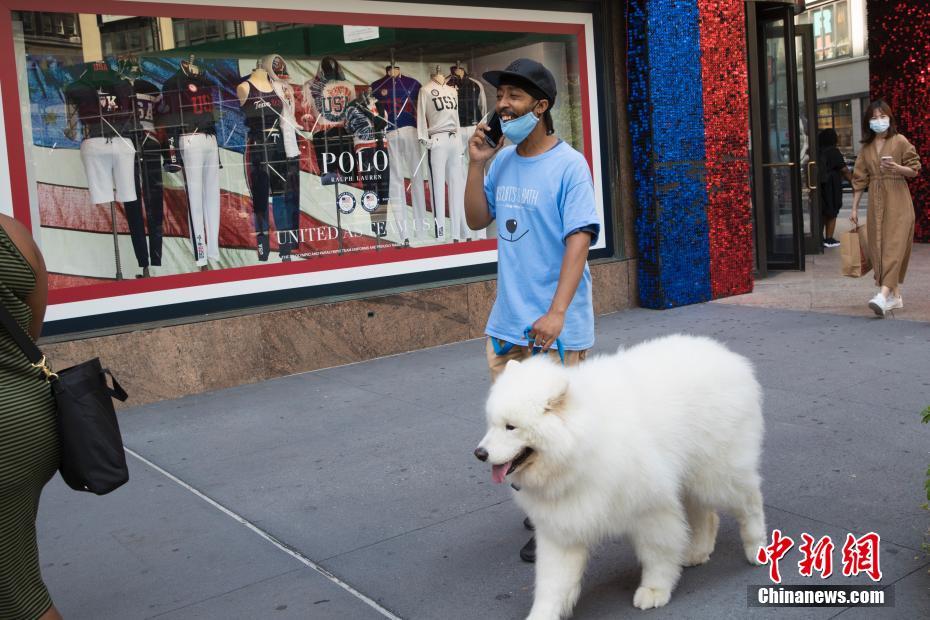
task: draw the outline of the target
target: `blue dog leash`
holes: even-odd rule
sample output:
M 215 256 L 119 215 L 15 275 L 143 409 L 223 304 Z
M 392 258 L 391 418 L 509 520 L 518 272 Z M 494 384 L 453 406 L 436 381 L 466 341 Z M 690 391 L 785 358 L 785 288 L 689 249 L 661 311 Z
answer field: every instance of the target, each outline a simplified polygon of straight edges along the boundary
M 515 345 L 514 343 L 504 341 L 502 345 L 498 338 L 490 337 L 492 345 L 496 355 L 504 355 L 510 352 Z M 531 350 L 531 355 L 535 355 L 542 350 L 542 346 L 536 345 L 534 339 L 530 337 L 532 326 L 527 326 L 524 331 L 524 336 L 529 343 Z M 560 339 L 556 338 L 555 343 L 561 362 L 564 366 L 565 360 L 565 356 L 564 347 Z

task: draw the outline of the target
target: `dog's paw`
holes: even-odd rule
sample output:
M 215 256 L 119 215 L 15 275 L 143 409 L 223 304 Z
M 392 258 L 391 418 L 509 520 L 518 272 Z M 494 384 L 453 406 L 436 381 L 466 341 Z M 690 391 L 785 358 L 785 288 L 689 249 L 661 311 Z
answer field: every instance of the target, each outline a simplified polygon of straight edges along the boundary
M 644 586 L 640 586 L 635 592 L 633 602 L 634 606 L 642 610 L 661 607 L 665 605 L 670 601 L 671 595 L 671 591 L 663 588 L 653 588 Z
M 744 553 L 749 563 L 755 566 L 761 565 L 764 563 L 759 560 L 758 556 L 760 548 L 765 546 L 766 542 L 761 540 L 759 543 L 750 545 L 744 545 Z
M 709 561 L 711 553 L 700 550 L 692 551 L 686 554 L 683 562 L 683 566 L 690 567 L 701 565 Z
M 560 616 L 556 611 L 552 610 L 538 610 L 534 607 L 531 611 L 525 620 L 559 620 Z

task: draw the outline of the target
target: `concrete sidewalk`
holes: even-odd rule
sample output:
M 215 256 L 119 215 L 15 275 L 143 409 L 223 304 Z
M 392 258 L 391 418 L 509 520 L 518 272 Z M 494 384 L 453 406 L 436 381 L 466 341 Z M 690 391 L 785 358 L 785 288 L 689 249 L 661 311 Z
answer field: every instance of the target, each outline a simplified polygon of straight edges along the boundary
M 71 492 L 56 478 L 43 496 L 40 512 L 40 544 L 44 574 L 58 606 L 68 619 L 201 618 L 221 619 L 522 618 L 532 602 L 533 567 L 521 562 L 516 553 L 527 537 L 508 487 L 491 484 L 489 468 L 470 454 L 484 432 L 483 401 L 488 384 L 482 341 L 473 341 L 126 410 L 121 416 L 125 442 L 132 451 L 130 484 L 101 499 Z M 748 608 L 747 586 L 768 584 L 767 567 L 750 567 L 743 558 L 734 521 L 724 516 L 716 551 L 707 565 L 686 569 L 668 607 L 641 613 L 631 605 L 640 572 L 627 542 L 607 543 L 594 552 L 575 618 L 770 618 L 913 618 L 930 616 L 929 560 L 920 550 L 930 517 L 921 507 L 930 433 L 917 415 L 930 401 L 930 324 L 713 304 L 657 312 L 639 309 L 599 318 L 597 351 L 605 351 L 676 331 L 716 336 L 753 360 L 765 391 L 766 434 L 763 473 L 768 526 L 799 540 L 802 532 L 834 539 L 834 575 L 825 583 L 839 585 L 869 584 L 867 576 L 842 577 L 840 552 L 847 533 L 880 533 L 882 586 L 894 586 L 894 608 Z M 820 584 L 798 575 L 796 546 L 780 564 L 785 584 Z
M 841 275 L 842 266 L 840 248 L 824 248 L 824 253 L 806 256 L 805 271 L 770 272 L 769 277 L 755 280 L 753 293 L 725 298 L 713 303 L 799 310 L 863 317 L 875 316 L 867 304 L 877 291 L 873 271 L 858 279 Z M 914 244 L 905 280 L 900 289 L 906 307 L 893 313 L 895 319 L 930 322 L 930 244 Z M 845 194 L 846 206 L 837 217 L 836 238 L 853 227 L 848 218 L 851 212 L 851 195 Z M 867 217 L 867 209 L 862 209 L 859 221 L 864 224 Z

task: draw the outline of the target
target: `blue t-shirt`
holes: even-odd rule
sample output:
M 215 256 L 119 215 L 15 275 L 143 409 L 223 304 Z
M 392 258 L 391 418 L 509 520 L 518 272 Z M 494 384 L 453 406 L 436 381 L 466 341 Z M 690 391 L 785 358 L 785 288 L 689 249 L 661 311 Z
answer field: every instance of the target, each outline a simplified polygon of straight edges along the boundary
M 493 161 L 483 184 L 491 215 L 498 221 L 498 283 L 497 296 L 485 332 L 490 336 L 525 346 L 524 330 L 548 311 L 557 288 L 567 236 L 582 229 L 592 233 L 592 246 L 596 241 L 601 227 L 595 203 L 591 173 L 583 156 L 566 143 L 560 141 L 554 148 L 533 158 L 518 156 L 515 145 L 504 148 Z M 590 272 L 586 263 L 583 275 L 566 315 L 563 330 L 559 337 L 567 350 L 586 350 L 594 344 L 594 323 Z

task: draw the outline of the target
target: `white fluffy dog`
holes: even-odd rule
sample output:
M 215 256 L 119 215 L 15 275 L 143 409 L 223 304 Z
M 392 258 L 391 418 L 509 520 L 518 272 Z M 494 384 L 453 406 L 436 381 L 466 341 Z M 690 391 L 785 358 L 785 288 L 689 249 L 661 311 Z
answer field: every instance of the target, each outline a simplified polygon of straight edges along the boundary
M 492 465 L 492 479 L 499 484 L 509 477 L 520 489 L 514 497 L 535 525 L 537 542 L 535 593 L 530 620 L 567 618 L 578 597 L 590 546 L 606 538 L 627 535 L 642 566 L 642 578 L 632 603 L 643 610 L 668 604 L 683 567 L 706 563 L 714 548 L 719 520 L 715 510 L 727 510 L 737 518 L 747 561 L 757 565 L 756 552 L 766 541 L 759 469 L 762 435 L 761 390 L 749 361 L 709 338 L 675 335 L 647 342 L 612 355 L 593 358 L 574 368 L 564 368 L 540 356 L 522 363 L 511 361 L 491 389 L 487 402 L 488 430 L 474 454 Z

